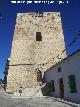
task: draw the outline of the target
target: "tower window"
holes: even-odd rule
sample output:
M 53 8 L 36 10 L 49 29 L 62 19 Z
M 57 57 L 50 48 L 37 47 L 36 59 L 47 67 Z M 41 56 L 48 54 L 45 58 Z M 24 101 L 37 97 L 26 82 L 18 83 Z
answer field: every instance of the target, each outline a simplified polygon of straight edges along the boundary
M 39 12 L 39 16 L 42 17 L 43 17 L 43 12 Z
M 41 32 L 36 32 L 36 41 L 42 41 L 42 39 Z

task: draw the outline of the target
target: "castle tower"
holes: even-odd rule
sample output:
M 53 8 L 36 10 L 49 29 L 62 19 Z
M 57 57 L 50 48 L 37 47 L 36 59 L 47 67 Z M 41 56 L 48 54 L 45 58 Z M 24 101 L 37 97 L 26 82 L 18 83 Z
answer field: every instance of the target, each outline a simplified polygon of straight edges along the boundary
M 42 77 L 45 71 L 46 70 L 53 65 L 62 59 L 66 57 L 66 53 L 65 51 L 62 55 L 62 52 L 65 48 L 64 37 L 63 33 L 61 20 L 60 13 L 58 12 L 49 12 L 37 13 L 33 12 L 35 13 L 18 13 L 17 16 L 15 28 L 13 40 L 12 45 L 10 61 L 9 66 L 7 81 L 7 87 L 6 91 L 9 92 L 14 92 L 17 86 L 18 87 L 30 87 L 38 85 L 42 81 Z M 56 57 L 59 55 L 60 58 Z

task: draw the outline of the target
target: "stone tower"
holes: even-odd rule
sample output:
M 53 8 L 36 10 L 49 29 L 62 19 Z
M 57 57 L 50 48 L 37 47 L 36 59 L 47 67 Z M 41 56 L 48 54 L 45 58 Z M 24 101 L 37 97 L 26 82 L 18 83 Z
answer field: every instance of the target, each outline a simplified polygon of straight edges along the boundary
M 40 84 L 42 80 L 42 77 L 45 71 L 46 70 L 53 65 L 62 59 L 66 57 L 66 53 L 65 51 L 62 55 L 62 52 L 65 48 L 64 38 L 61 21 L 60 12 L 48 12 L 38 13 L 32 12 L 34 13 L 18 13 L 17 16 L 15 28 L 13 40 L 12 45 L 10 61 L 9 66 L 7 81 L 7 86 L 6 91 L 9 92 L 14 92 L 16 89 L 16 87 L 32 87 Z M 57 57 L 59 54 L 59 58 Z

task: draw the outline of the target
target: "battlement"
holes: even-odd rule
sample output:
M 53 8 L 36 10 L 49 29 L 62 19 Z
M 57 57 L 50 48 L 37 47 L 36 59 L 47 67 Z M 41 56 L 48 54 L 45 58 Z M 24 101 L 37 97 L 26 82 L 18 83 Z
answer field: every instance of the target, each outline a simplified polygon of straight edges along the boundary
M 28 12 L 26 13 L 18 13 L 17 16 L 18 18 L 18 16 L 29 15 L 33 17 L 34 15 L 34 17 L 37 16 L 43 16 L 44 17 L 50 15 L 48 16 L 52 15 L 56 16 L 54 15 L 59 15 L 60 17 L 60 12 Z

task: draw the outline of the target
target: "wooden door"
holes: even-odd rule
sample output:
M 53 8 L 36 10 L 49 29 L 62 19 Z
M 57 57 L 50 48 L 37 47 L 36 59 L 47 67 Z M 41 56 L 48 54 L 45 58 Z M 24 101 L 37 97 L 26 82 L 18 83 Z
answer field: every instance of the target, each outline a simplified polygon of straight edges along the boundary
M 64 87 L 63 78 L 60 78 L 59 81 L 60 93 L 60 97 L 63 98 L 64 98 Z

